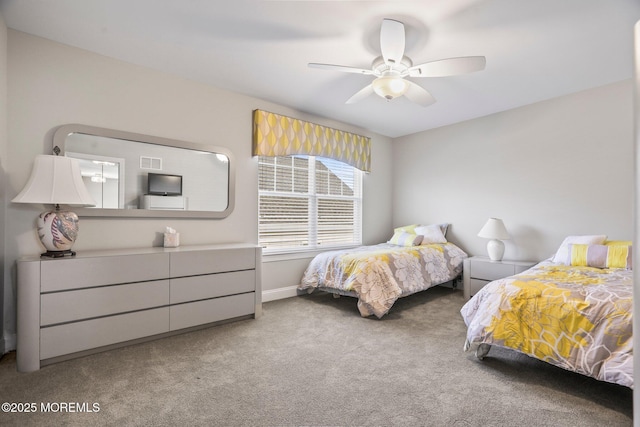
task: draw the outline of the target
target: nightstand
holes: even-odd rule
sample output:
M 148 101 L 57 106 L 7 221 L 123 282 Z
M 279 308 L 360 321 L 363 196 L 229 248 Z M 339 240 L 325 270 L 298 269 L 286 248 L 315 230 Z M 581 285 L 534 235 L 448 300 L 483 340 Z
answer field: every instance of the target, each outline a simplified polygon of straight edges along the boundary
M 507 277 L 524 271 L 536 264 L 536 262 L 528 261 L 512 261 L 508 260 L 496 261 L 491 261 L 488 257 L 474 256 L 465 259 L 463 265 L 463 286 L 464 298 L 467 300 L 477 293 L 481 288 L 491 281 Z

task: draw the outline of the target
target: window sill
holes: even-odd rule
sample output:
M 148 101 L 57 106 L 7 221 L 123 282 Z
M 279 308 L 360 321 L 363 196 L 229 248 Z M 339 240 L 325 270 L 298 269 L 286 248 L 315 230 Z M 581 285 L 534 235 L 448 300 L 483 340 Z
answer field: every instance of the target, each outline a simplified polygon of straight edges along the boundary
M 351 245 L 347 246 L 330 247 L 319 249 L 279 251 L 267 252 L 262 252 L 262 261 L 263 263 L 284 261 L 300 259 L 310 259 L 321 253 L 330 251 L 348 249 L 362 246 L 360 245 Z

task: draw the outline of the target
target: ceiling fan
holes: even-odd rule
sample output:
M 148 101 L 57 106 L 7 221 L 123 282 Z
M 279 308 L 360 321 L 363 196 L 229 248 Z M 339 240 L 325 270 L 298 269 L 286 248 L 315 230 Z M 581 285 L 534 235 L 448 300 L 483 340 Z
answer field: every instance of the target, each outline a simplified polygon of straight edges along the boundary
M 405 77 L 435 77 L 450 76 L 484 70 L 486 63 L 485 56 L 472 56 L 448 58 L 415 65 L 410 58 L 404 55 L 405 47 L 405 29 L 403 23 L 392 19 L 383 19 L 380 34 L 381 55 L 373 60 L 371 69 L 365 69 L 331 64 L 309 63 L 308 67 L 375 76 L 373 82 L 359 91 L 346 101 L 348 105 L 359 101 L 374 93 L 388 100 L 404 95 L 413 102 L 426 107 L 436 102 L 435 98 L 424 88 L 409 80 Z

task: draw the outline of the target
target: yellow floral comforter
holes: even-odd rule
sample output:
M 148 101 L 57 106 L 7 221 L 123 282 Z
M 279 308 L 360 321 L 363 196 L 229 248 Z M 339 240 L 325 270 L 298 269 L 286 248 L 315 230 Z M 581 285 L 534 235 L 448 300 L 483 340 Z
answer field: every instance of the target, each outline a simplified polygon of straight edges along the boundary
M 632 271 L 623 269 L 600 269 L 588 267 L 570 267 L 545 261 L 522 273 L 505 279 L 493 281 L 487 285 L 462 307 L 461 313 L 468 328 L 466 348 L 471 344 L 485 343 L 510 348 L 568 370 L 580 373 L 601 380 L 633 388 L 632 305 Z
M 312 291 L 316 288 L 354 295 L 358 298 L 358 309 L 363 317 L 374 315 L 380 318 L 387 313 L 397 299 L 451 280 L 461 273 L 463 259 L 467 257 L 466 253 L 452 243 L 433 244 L 419 246 L 403 247 L 386 243 L 372 246 L 365 246 L 352 249 L 328 252 L 317 255 L 310 263 L 303 276 L 299 289 Z

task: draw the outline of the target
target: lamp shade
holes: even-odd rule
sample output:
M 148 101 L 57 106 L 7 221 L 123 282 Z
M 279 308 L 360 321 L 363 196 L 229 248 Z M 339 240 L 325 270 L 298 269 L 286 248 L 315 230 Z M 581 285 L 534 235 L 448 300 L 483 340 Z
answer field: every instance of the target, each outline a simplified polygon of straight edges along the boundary
M 482 228 L 478 234 L 478 236 L 483 238 L 492 239 L 504 240 L 511 239 L 502 220 L 497 218 L 490 218 L 485 224 Z
M 46 155 L 38 155 L 35 159 L 30 178 L 22 191 L 11 201 L 17 203 L 52 204 L 63 204 L 75 206 L 93 206 L 97 203 L 92 198 L 83 182 L 79 163 L 77 159 L 62 156 Z

